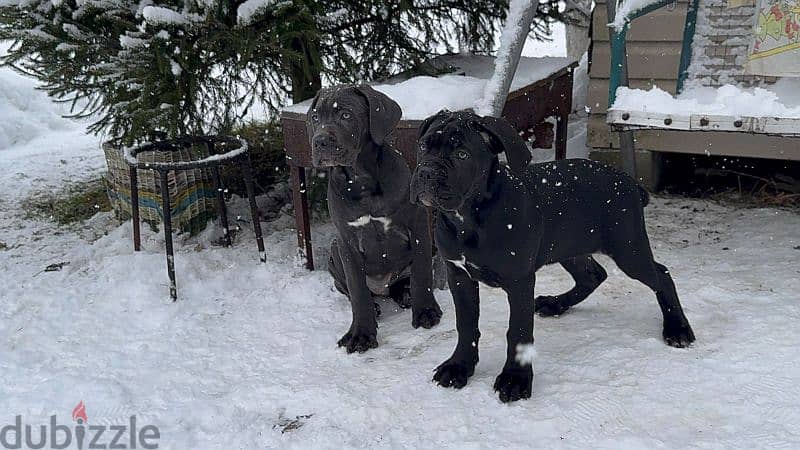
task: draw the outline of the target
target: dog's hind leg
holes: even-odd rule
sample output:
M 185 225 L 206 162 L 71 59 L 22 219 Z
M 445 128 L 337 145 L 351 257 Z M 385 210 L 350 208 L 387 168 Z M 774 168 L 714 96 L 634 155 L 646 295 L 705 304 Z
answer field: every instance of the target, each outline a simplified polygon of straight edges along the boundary
M 599 263 L 590 255 L 584 255 L 559 262 L 574 280 L 576 285 L 570 290 L 557 296 L 539 296 L 535 298 L 535 312 L 544 317 L 560 315 L 573 306 L 586 299 L 607 277 L 607 273 Z
M 395 302 L 399 306 L 404 309 L 410 308 L 412 306 L 411 285 L 410 277 L 404 277 L 389 286 L 389 295 Z
M 646 285 L 655 292 L 663 317 L 663 331 L 662 335 L 667 344 L 674 347 L 683 348 L 694 342 L 695 338 L 693 331 L 684 313 L 677 294 L 674 283 L 667 268 L 654 260 L 643 223 L 640 238 L 629 241 L 624 245 L 619 245 L 609 253 L 620 269 L 630 277 L 639 281 Z

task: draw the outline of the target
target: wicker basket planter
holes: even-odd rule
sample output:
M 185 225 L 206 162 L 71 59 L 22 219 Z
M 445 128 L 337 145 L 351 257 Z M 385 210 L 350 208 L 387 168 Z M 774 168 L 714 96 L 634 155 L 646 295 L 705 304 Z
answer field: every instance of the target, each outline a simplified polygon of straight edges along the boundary
M 140 222 L 162 220 L 171 299 L 177 300 L 177 291 L 172 231 L 176 229 L 193 232 L 203 228 L 216 209 L 223 232 L 224 245 L 230 246 L 232 242 L 219 166 L 231 165 L 238 168 L 245 184 L 252 222 L 261 262 L 266 262 L 266 255 L 255 196 L 252 166 L 247 142 L 239 137 L 217 135 L 213 136 L 186 136 L 146 143 L 128 149 L 108 143 L 104 146 L 110 169 L 110 193 L 116 206 L 122 214 L 128 213 L 132 218 L 134 251 L 141 250 Z
M 194 234 L 204 229 L 208 221 L 216 216 L 216 196 L 212 171 L 206 167 L 186 170 L 173 171 L 168 174 L 170 201 L 172 208 L 171 220 L 173 229 Z M 122 146 L 111 141 L 102 144 L 108 167 L 107 183 L 110 202 L 117 216 L 123 220 L 131 217 L 131 199 L 129 166 L 126 160 Z M 138 170 L 140 219 L 153 225 L 161 224 L 163 217 L 159 176 L 154 170 Z M 209 156 L 205 145 L 197 145 L 172 151 L 154 151 L 141 154 L 139 160 L 146 163 L 175 163 L 195 161 Z

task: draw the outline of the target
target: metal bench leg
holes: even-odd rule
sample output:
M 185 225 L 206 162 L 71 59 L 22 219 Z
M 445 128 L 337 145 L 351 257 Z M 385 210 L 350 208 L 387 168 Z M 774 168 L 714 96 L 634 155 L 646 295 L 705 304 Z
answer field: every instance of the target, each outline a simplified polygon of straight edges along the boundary
M 291 177 L 293 196 L 294 213 L 297 230 L 298 242 L 298 246 L 304 250 L 306 261 L 305 267 L 309 270 L 314 270 L 309 215 L 309 206 L 307 194 L 305 168 L 292 165 L 290 173 Z
M 136 167 L 129 167 L 129 172 L 131 195 L 131 203 L 134 249 L 134 251 L 140 251 L 141 247 L 140 226 L 139 196 L 138 193 L 138 175 Z
M 262 263 L 266 263 L 266 256 L 259 216 L 258 213 L 254 189 L 254 184 L 250 160 L 248 159 L 243 162 L 241 168 L 244 179 L 251 213 L 251 217 L 257 242 L 260 259 Z
M 226 207 L 224 197 L 224 195 L 219 168 L 213 165 L 212 170 L 217 198 L 217 210 L 224 233 L 224 242 L 225 246 L 231 246 L 231 239 Z
M 167 267 L 170 284 L 170 296 L 174 302 L 177 298 L 174 263 L 174 254 L 172 236 L 171 209 L 168 182 L 167 176 L 169 171 L 163 170 L 159 170 L 160 180 L 160 190 L 162 198 L 163 218 L 163 222 L 165 237 L 165 243 L 167 259 Z
M 638 181 L 635 157 L 635 144 L 633 131 L 622 131 L 619 133 L 622 164 L 623 170 L 633 178 Z
M 556 134 L 555 157 L 556 160 L 561 160 L 566 158 L 567 148 L 568 122 L 568 115 L 559 115 L 557 118 Z

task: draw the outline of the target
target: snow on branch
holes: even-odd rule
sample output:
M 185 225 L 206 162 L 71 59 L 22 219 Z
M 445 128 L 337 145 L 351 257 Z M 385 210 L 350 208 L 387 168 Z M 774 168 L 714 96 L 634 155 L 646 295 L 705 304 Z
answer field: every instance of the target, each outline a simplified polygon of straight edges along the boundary
M 240 25 L 247 25 L 251 23 L 256 15 L 269 8 L 291 3 L 285 0 L 247 0 L 238 7 L 237 12 L 237 20 Z
M 168 8 L 155 6 L 145 6 L 142 11 L 142 15 L 147 23 L 154 25 L 182 25 L 197 22 L 200 16 L 183 14 Z

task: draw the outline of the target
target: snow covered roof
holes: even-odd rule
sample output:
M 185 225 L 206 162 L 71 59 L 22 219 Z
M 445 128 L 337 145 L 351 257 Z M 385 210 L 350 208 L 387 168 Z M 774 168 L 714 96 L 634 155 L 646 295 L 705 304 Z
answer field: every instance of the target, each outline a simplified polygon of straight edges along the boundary
M 436 66 L 442 67 L 447 66 L 453 69 L 450 73 L 436 77 L 428 76 L 418 76 L 406 79 L 400 77 L 392 79 L 385 84 L 372 85 L 375 89 L 386 94 L 399 103 L 403 111 L 403 120 L 421 120 L 443 109 L 457 110 L 476 107 L 478 101 L 483 97 L 485 86 L 494 71 L 494 58 L 489 56 L 469 55 L 446 55 L 436 59 Z M 518 69 L 511 86 L 511 92 L 546 78 L 574 62 L 570 58 L 552 57 L 544 57 L 540 58 L 522 57 L 519 63 Z M 305 114 L 308 110 L 311 99 L 286 108 L 282 111 Z

